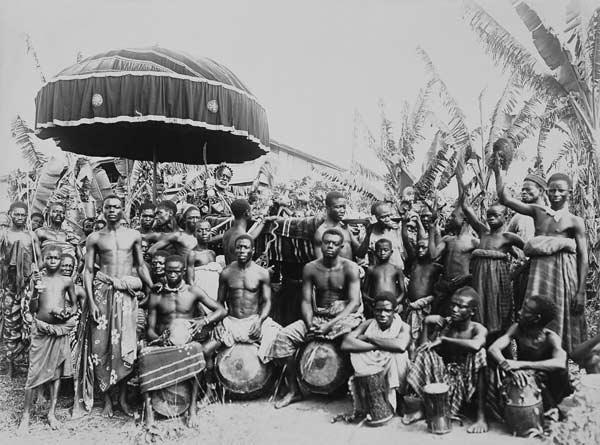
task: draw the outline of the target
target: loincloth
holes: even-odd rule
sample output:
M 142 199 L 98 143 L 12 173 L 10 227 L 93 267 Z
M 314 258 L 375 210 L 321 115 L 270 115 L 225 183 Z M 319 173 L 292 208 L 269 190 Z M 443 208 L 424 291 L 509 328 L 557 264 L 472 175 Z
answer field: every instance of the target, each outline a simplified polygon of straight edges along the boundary
M 220 342 L 226 347 L 231 347 L 236 343 L 259 343 L 258 357 L 264 363 L 269 361 L 268 354 L 278 333 L 282 328 L 279 324 L 275 322 L 270 318 L 265 319 L 261 326 L 260 339 L 251 339 L 249 335 L 251 327 L 260 317 L 256 314 L 246 318 L 241 319 L 230 316 L 226 317 L 216 325 L 212 333 L 213 339 Z
M 72 376 L 73 372 L 73 366 L 69 338 L 69 333 L 75 328 L 77 321 L 72 318 L 61 324 L 49 324 L 39 320 L 35 319 L 32 325 L 31 345 L 29 352 L 29 367 L 25 389 L 32 389 L 50 381 Z

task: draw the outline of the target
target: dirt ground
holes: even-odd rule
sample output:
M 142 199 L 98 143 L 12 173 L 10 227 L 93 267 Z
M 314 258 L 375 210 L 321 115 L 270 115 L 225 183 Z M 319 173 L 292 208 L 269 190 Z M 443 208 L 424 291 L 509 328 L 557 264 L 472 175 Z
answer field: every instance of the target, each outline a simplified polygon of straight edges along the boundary
M 196 429 L 188 429 L 180 418 L 159 420 L 157 427 L 150 432 L 145 430 L 140 420 L 127 418 L 117 411 L 111 420 L 101 416 L 100 407 L 96 406 L 89 416 L 74 421 L 68 420 L 72 400 L 67 395 L 60 397 L 57 417 L 63 422 L 61 430 L 51 431 L 47 425 L 44 417 L 47 407 L 35 407 L 29 436 L 19 437 L 14 434 L 22 410 L 24 377 L 20 375 L 12 382 L 4 375 L 0 375 L 0 444 L 81 444 L 85 445 L 100 444 L 146 444 L 157 443 L 185 445 L 190 444 L 216 445 L 293 444 L 323 443 L 332 445 L 341 444 L 416 444 L 423 445 L 444 443 L 450 445 L 478 444 L 501 445 L 540 443 L 540 441 L 514 438 L 505 433 L 500 425 L 492 424 L 492 430 L 487 434 L 475 436 L 466 433 L 466 428 L 455 425 L 451 434 L 438 436 L 427 433 L 424 421 L 410 426 L 404 426 L 397 417 L 383 427 L 375 428 L 337 423 L 332 425 L 331 420 L 335 415 L 350 410 L 351 406 L 349 399 L 333 400 L 321 397 L 314 397 L 281 410 L 275 410 L 267 399 L 247 402 L 235 402 L 211 405 L 200 410 L 201 426 Z

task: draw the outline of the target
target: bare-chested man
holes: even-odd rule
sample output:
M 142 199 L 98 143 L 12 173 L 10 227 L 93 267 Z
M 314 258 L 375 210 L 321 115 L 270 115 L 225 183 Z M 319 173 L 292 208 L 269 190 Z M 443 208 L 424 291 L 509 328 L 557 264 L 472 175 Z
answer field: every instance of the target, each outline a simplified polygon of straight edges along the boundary
M 26 350 L 23 335 L 23 326 L 22 301 L 31 290 L 29 285 L 32 273 L 38 270 L 36 259 L 42 260 L 36 235 L 25 227 L 28 211 L 27 204 L 20 202 L 14 202 L 9 209 L 9 214 L 12 226 L 0 233 L 0 264 L 1 268 L 0 279 L 3 295 L 3 301 L 4 321 L 2 338 L 6 348 L 6 356 L 8 364 L 8 376 L 13 377 L 15 359 Z
M 75 312 L 67 307 L 65 295 L 68 295 L 69 305 L 76 306 L 76 300 L 74 286 L 72 278 L 63 276 L 60 271 L 61 259 L 61 251 L 59 246 L 51 245 L 44 249 L 43 257 L 45 274 L 37 283 L 35 293 L 31 303 L 31 309 L 34 316 L 29 353 L 29 367 L 25 389 L 25 405 L 18 432 L 24 433 L 28 430 L 31 408 L 33 400 L 34 390 L 47 383 L 51 383 L 51 402 L 47 418 L 50 426 L 53 430 L 58 429 L 60 424 L 56 417 L 55 412 L 61 378 L 71 377 L 73 368 L 69 340 L 69 333 L 76 327 Z
M 140 221 L 140 225 L 139 230 L 142 235 L 148 234 L 154 231 L 153 227 L 155 219 L 155 213 L 156 209 L 154 204 L 150 202 L 144 202 L 140 207 L 140 216 L 139 214 Z
M 243 234 L 248 234 L 253 241 L 260 235 L 265 224 L 269 218 L 259 221 L 249 228 L 248 225 L 251 219 L 251 207 L 246 199 L 237 199 L 232 202 L 230 206 L 234 219 L 232 226 L 224 233 L 222 241 L 226 264 L 230 264 L 236 260 L 237 256 L 235 243 L 238 237 Z
M 66 211 L 65 206 L 61 203 L 52 203 L 49 208 L 49 226 L 38 228 L 35 233 L 39 241 L 41 250 L 50 245 L 56 245 L 60 247 L 63 253 L 69 253 L 75 256 L 78 262 L 77 270 L 81 272 L 82 259 L 82 255 L 79 243 L 79 239 L 62 228 Z
M 561 346 L 561 339 L 557 334 L 545 327 L 557 317 L 557 308 L 552 298 L 544 296 L 527 296 L 520 312 L 519 321 L 511 326 L 506 333 L 497 339 L 489 348 L 489 355 L 500 370 L 500 382 L 497 373 L 490 373 L 490 381 L 488 385 L 488 399 L 493 412 L 503 419 L 502 398 L 499 393 L 506 379 L 513 379 L 520 387 L 526 384 L 528 375 L 533 375 L 542 392 L 542 397 L 545 411 L 556 407 L 572 390 L 567 370 L 567 354 Z M 510 345 L 514 339 L 517 347 L 517 359 L 504 358 L 503 351 L 509 349 Z
M 211 224 L 207 221 L 202 221 L 198 224 L 196 233 L 198 241 L 196 248 L 190 251 L 187 258 L 187 267 L 186 280 L 189 284 L 193 284 L 202 288 L 211 298 L 216 299 L 217 295 L 219 280 L 219 276 L 223 269 L 220 263 L 216 262 L 216 256 L 214 251 L 208 248 L 208 244 L 211 234 Z
M 375 223 L 367 227 L 366 231 L 365 240 L 354 251 L 355 256 L 361 258 L 368 252 L 369 258 L 369 264 L 374 265 L 377 261 L 375 257 L 376 244 L 378 240 L 385 239 L 390 242 L 392 250 L 392 254 L 388 262 L 404 271 L 405 250 L 401 227 L 391 219 L 392 215 L 392 208 L 390 204 L 382 201 L 378 201 L 372 205 L 371 212 L 376 219 Z M 353 259 L 349 256 L 348 259 Z
M 341 340 L 363 321 L 360 298 L 359 267 L 353 262 L 340 256 L 344 246 L 345 235 L 336 228 L 323 231 L 320 245 L 322 257 L 305 265 L 303 272 L 301 312 L 303 318 L 282 329 L 275 340 L 270 356 L 287 362 L 285 369 L 288 387 L 288 393 L 276 403 L 275 408 L 281 408 L 301 399 L 301 395 L 296 378 L 296 366 L 295 359 L 296 351 L 311 338 L 323 338 L 329 340 Z
M 466 220 L 459 203 L 449 217 L 446 224 L 446 235 L 440 238 L 439 224 L 431 223 L 429 234 L 429 247 L 431 257 L 435 260 L 441 259 L 443 266 L 443 274 L 436 286 L 436 298 L 433 303 L 433 311 L 446 317 L 449 313 L 450 297 L 460 287 L 471 284 L 472 279 L 469 269 L 472 253 L 479 245 L 478 239 L 472 236 L 470 227 Z M 434 210 L 434 221 L 437 216 Z
M 466 430 L 470 433 L 482 433 L 488 430 L 484 412 L 486 395 L 485 377 L 486 359 L 485 345 L 487 332 L 486 328 L 472 319 L 477 310 L 478 296 L 475 290 L 469 287 L 463 287 L 455 292 L 451 299 L 450 317 L 444 318 L 439 315 L 430 315 L 425 320 L 424 339 L 428 338 L 430 332 L 435 332 L 435 337 L 430 341 L 426 341 L 418 350 L 408 375 L 408 383 L 418 395 L 422 396 L 424 386 L 431 383 L 446 383 L 449 387 L 447 402 L 451 417 L 456 417 L 477 390 L 477 421 Z M 423 410 L 404 417 L 405 424 L 424 418 Z
M 215 328 L 213 332 L 214 345 L 218 348 L 222 346 L 230 347 L 237 343 L 260 343 L 258 354 L 260 360 L 265 363 L 269 361 L 267 354 L 276 335 L 281 327 L 269 317 L 271 306 L 271 293 L 269 272 L 255 263 L 252 258 L 254 252 L 253 239 L 249 234 L 242 234 L 235 240 L 236 260 L 224 269 L 219 278 L 218 301 L 227 307 L 229 313 Z
M 184 222 L 185 226 L 183 231 L 179 230 L 167 233 L 161 234 L 153 245 L 147 250 L 151 256 L 158 250 L 169 250 L 169 246 L 174 253 L 183 257 L 185 261 L 190 251 L 194 249 L 198 243 L 196 237 L 196 227 L 201 218 L 201 214 L 199 210 L 196 206 L 190 206 L 183 215 Z
M 148 324 L 147 337 L 151 344 L 180 347 L 193 341 L 202 342 L 208 340 L 208 326 L 221 320 L 226 314 L 225 308 L 206 294 L 201 288 L 187 285 L 184 281 L 184 260 L 179 256 L 169 256 L 166 261 L 166 284 L 159 293 L 151 293 L 148 308 Z M 204 360 L 199 356 L 205 352 L 208 354 L 212 351 L 204 351 L 200 343 L 194 343 L 185 350 L 185 357 L 181 359 L 182 350 L 176 348 L 160 351 L 151 348 L 142 350 L 140 354 L 140 365 L 141 387 L 145 398 L 147 427 L 153 424 L 154 418 L 150 394 L 156 388 L 163 388 L 190 378 L 192 382 L 192 393 L 190 406 L 188 412 L 188 426 L 193 427 L 199 426 L 196 411 L 196 403 L 198 392 L 198 383 L 194 376 L 204 368 Z M 207 315 L 203 312 L 203 305 L 213 312 Z M 171 363 L 167 370 L 164 363 Z M 159 356 L 160 360 L 153 359 L 152 356 Z M 193 355 L 198 355 L 197 359 L 193 360 Z
M 317 259 L 324 257 L 321 248 L 323 234 L 330 229 L 337 229 L 343 236 L 343 241 L 339 255 L 343 258 L 353 260 L 354 256 L 363 257 L 367 252 L 370 237 L 367 235 L 361 244 L 358 241 L 348 228 L 342 221 L 346 213 L 347 200 L 343 194 L 336 191 L 332 191 L 327 194 L 325 199 L 326 211 L 325 221 L 316 229 L 313 240 L 313 248 Z
M 526 295 L 545 295 L 553 298 L 558 308 L 558 317 L 549 324 L 548 328 L 556 332 L 562 339 L 564 349 L 569 352 L 577 345 L 585 341 L 587 335 L 584 313 L 586 298 L 586 280 L 588 269 L 588 253 L 585 226 L 583 220 L 569 212 L 568 202 L 572 189 L 572 178 L 560 173 L 555 173 L 548 179 L 548 196 L 550 203 L 550 208 L 534 204 L 528 204 L 510 197 L 504 186 L 498 162 L 495 167 L 498 195 L 502 203 L 519 213 L 533 217 L 535 227 L 535 237 L 529 240 L 525 246 L 524 252 L 531 260 Z
M 466 201 L 466 195 L 462 178 L 457 175 L 460 193 L 460 200 L 466 219 L 476 232 L 480 239 L 479 247 L 472 252 L 472 264 L 473 286 L 480 296 L 479 312 L 476 319 L 488 329 L 488 342 L 492 342 L 512 325 L 514 310 L 513 291 L 510 273 L 509 259 L 514 247 L 522 249 L 524 243 L 515 233 L 507 232 L 505 226 L 506 208 L 498 203 L 493 204 L 486 210 L 486 222 L 481 221 L 473 209 Z
M 131 413 L 127 404 L 124 381 L 132 371 L 137 354 L 136 333 L 137 307 L 137 297 L 132 293 L 141 289 L 143 284 L 151 288 L 153 284 L 143 258 L 141 250 L 141 235 L 137 230 L 121 228 L 120 221 L 123 216 L 123 207 L 119 198 L 113 195 L 103 199 L 103 214 L 107 224 L 105 228 L 90 235 L 87 240 L 84 276 L 84 286 L 88 299 L 89 311 L 96 325 L 92 327 L 91 340 L 92 358 L 95 376 L 104 395 L 104 414 L 112 417 L 112 405 L 110 391 L 115 385 L 119 386 L 121 407 L 127 414 Z M 99 272 L 95 273 L 93 260 L 98 257 Z M 137 277 L 134 277 L 134 267 L 137 271 Z

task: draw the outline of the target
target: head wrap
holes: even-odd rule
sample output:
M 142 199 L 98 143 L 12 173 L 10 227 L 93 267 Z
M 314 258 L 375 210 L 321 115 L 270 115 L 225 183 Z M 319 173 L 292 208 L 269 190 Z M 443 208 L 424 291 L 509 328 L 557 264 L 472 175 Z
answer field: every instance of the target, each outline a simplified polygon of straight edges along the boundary
M 547 188 L 547 184 L 545 180 L 542 176 L 535 173 L 530 173 L 525 177 L 524 181 L 529 181 L 534 183 L 544 190 Z

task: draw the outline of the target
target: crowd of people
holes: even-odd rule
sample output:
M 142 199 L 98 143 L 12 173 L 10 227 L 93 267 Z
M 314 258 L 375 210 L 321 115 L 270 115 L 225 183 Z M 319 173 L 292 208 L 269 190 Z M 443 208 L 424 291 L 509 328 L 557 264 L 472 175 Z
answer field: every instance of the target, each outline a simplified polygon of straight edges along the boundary
M 83 220 L 81 240 L 64 229 L 65 205 L 50 203 L 46 216 L 28 213 L 27 205 L 18 201 L 9 206 L 10 225 L 0 233 L 2 308 L 2 335 L 9 375 L 13 375 L 25 355 L 28 368 L 20 430 L 27 431 L 32 404 L 50 388 L 49 426 L 59 427 L 55 412 L 61 379 L 73 378 L 74 392 L 73 417 L 84 416 L 99 396 L 104 400 L 103 414 L 111 417 L 115 406 L 132 415 L 132 392 L 140 392 L 147 425 L 155 422 L 152 393 L 188 380 L 191 386 L 187 425 L 198 426 L 197 399 L 218 384 L 215 374 L 215 355 L 237 344 L 254 344 L 259 361 L 281 372 L 274 408 L 283 408 L 305 397 L 298 376 L 301 351 L 312 341 L 330 342 L 341 355 L 349 355 L 352 371 L 349 385 L 354 403 L 353 413 L 341 417 L 348 421 L 368 420 L 374 392 L 382 394 L 384 404 L 408 424 L 428 417 L 423 402 L 431 383 L 443 383 L 447 388 L 444 405 L 451 419 L 473 418 L 469 433 L 487 432 L 489 416 L 503 417 L 503 387 L 535 384 L 541 392 L 544 412 L 551 412 L 571 390 L 567 364 L 568 357 L 591 373 L 600 372 L 600 336 L 587 340 L 584 314 L 588 260 L 584 222 L 568 210 L 572 179 L 558 172 L 547 179 L 532 173 L 523 180 L 520 201 L 510 196 L 496 167 L 497 202 L 487 208 L 485 220 L 470 206 L 467 190 L 458 176 L 459 196 L 453 211 L 444 219 L 434 202 L 418 206 L 407 192 L 397 216 L 390 202 L 375 202 L 372 207 L 372 219 L 363 221 L 364 230 L 345 222 L 347 198 L 334 190 L 327 195 L 324 215 L 308 218 L 269 216 L 253 221 L 251 207 L 246 199 L 227 200 L 220 204 L 229 208 L 233 217 L 224 224 L 206 217 L 196 205 L 179 208 L 172 202 L 144 203 L 138 210 L 139 227 L 130 228 L 120 198 L 110 195 L 102 201 L 102 218 Z M 284 257 L 275 268 L 264 268 L 259 247 L 263 234 L 292 238 L 294 261 L 285 261 L 289 252 L 281 242 L 270 258 Z M 417 409 L 409 409 L 409 397 L 421 401 Z M 275 274 L 283 276 L 278 286 L 271 285 Z M 516 213 L 508 222 L 508 208 Z

